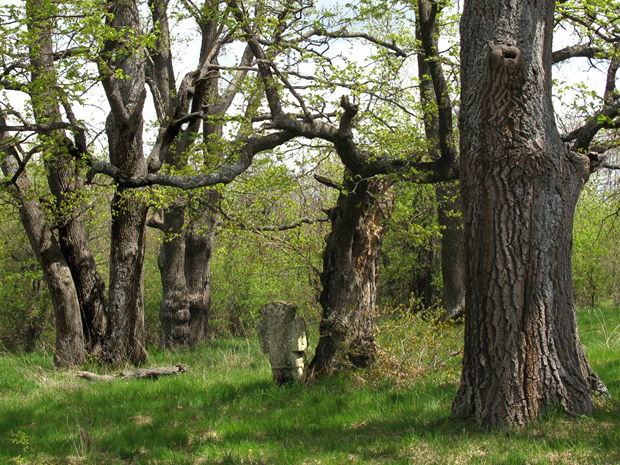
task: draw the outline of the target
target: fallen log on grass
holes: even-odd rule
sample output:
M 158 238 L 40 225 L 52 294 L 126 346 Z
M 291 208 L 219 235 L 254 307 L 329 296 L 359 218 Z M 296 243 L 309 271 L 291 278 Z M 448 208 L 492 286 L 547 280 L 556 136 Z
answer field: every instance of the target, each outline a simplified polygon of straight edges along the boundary
M 161 376 L 179 374 L 187 372 L 189 369 L 189 365 L 183 364 L 178 364 L 171 367 L 152 367 L 121 371 L 120 373 L 112 375 L 101 375 L 85 371 L 80 371 L 76 373 L 76 376 L 92 381 L 109 381 L 120 378 L 122 379 L 141 378 L 157 379 Z

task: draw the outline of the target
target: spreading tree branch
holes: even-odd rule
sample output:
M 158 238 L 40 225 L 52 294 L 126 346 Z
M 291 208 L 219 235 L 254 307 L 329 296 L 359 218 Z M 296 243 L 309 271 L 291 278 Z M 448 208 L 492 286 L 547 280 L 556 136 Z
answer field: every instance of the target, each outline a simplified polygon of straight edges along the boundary
M 324 176 L 319 175 L 315 173 L 314 177 L 316 181 L 326 186 L 327 187 L 332 188 L 337 190 L 341 190 L 342 188 L 341 184 L 340 184 L 333 180 Z
M 409 167 L 417 171 L 433 170 L 415 177 L 421 179 L 437 179 L 441 176 L 454 176 L 456 167 L 452 166 L 446 169 L 445 165 L 454 165 L 455 155 L 446 147 L 446 157 L 439 162 L 434 162 L 430 164 L 422 163 L 414 163 L 409 160 L 389 158 L 363 152 L 355 142 L 353 131 L 353 123 L 359 109 L 347 97 L 343 97 L 340 102 L 344 111 L 338 126 L 309 118 L 308 113 L 304 110 L 305 119 L 297 119 L 285 113 L 276 82 L 276 71 L 263 49 L 260 42 L 250 27 L 249 22 L 243 10 L 236 0 L 228 0 L 232 10 L 243 32 L 244 37 L 256 59 L 265 90 L 265 93 L 272 117 L 271 128 L 286 131 L 297 136 L 313 139 L 318 138 L 331 142 L 334 146 L 338 155 L 343 163 L 351 172 L 364 178 L 368 178 L 381 174 L 394 174 L 406 172 Z M 412 159 L 420 159 L 422 154 L 412 154 Z
M 275 148 L 294 138 L 294 134 L 283 131 L 260 137 L 253 137 L 246 140 L 236 152 L 239 156 L 236 161 L 222 167 L 217 171 L 211 173 L 192 176 L 184 176 L 149 173 L 140 177 L 127 177 L 124 172 L 112 164 L 101 161 L 92 161 L 88 176 L 89 182 L 97 174 L 103 174 L 113 178 L 118 185 L 127 188 L 132 188 L 156 185 L 175 187 L 187 190 L 219 184 L 227 184 L 231 182 L 248 168 L 257 153 Z

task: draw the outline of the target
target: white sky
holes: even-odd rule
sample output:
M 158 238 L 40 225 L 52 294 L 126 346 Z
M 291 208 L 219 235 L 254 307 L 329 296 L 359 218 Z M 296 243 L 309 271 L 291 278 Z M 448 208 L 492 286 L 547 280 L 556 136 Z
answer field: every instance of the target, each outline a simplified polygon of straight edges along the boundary
M 573 59 L 568 63 L 558 66 L 554 66 L 554 79 L 570 87 L 574 86 L 579 83 L 586 83 L 588 87 L 600 93 L 604 89 L 606 76 L 604 67 L 593 68 L 587 59 Z M 89 94 L 89 104 L 76 109 L 77 117 L 86 121 L 100 122 L 104 120 L 108 110 L 107 102 L 100 87 Z M 174 51 L 178 58 L 175 69 L 179 83 L 183 75 L 194 67 L 200 43 L 195 40 L 176 45 Z M 554 38 L 554 49 L 558 49 L 575 42 L 567 31 L 560 31 Z M 22 106 L 25 98 L 23 94 L 11 92 L 10 97 L 11 103 L 16 106 Z M 327 6 L 346 3 L 344 0 L 318 0 L 318 5 Z M 150 97 L 147 101 L 148 107 L 146 114 L 147 120 L 156 118 Z M 192 24 L 187 31 L 178 29 L 174 31 L 180 36 L 185 38 L 197 29 Z M 17 0 L 0 0 L 0 5 L 7 5 L 13 3 L 24 3 Z M 147 131 L 146 141 L 152 141 L 155 136 L 155 131 Z M 580 91 L 574 92 L 574 98 L 580 98 Z M 357 47 L 356 52 L 363 56 L 362 49 Z M 239 49 L 234 55 L 241 53 L 243 47 L 239 47 Z M 560 107 L 556 102 L 556 111 L 561 111 Z M 231 65 L 235 60 L 231 54 Z M 100 144 L 104 143 L 103 139 Z

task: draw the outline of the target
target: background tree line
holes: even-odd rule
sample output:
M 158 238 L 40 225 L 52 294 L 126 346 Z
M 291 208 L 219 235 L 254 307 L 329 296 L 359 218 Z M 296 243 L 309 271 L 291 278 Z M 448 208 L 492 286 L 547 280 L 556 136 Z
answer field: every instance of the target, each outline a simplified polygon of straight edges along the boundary
M 315 319 L 319 317 L 317 307 L 321 246 L 324 240 L 325 224 L 290 231 L 286 234 L 249 231 L 238 224 L 224 225 L 215 240 L 212 267 L 211 337 L 251 336 L 258 308 L 265 302 L 284 298 L 305 306 L 305 316 Z M 408 192 L 396 193 L 396 204 L 385 239 L 377 288 L 378 311 L 403 305 L 412 312 L 441 307 L 440 232 L 435 212 L 432 191 L 425 187 L 409 186 Z M 55 333 L 53 311 L 43 276 L 20 225 L 14 205 L 5 204 L 2 226 L 2 281 L 1 342 L 3 351 L 53 350 Z M 610 301 L 615 304 L 619 301 L 618 248 L 613 238 L 617 232 L 615 190 L 596 189 L 597 185 L 592 183 L 578 206 L 574 231 L 573 271 L 576 297 L 580 305 L 591 306 Z M 162 296 L 161 281 L 157 264 L 157 254 L 161 238 L 152 230 L 148 236 L 145 281 L 145 322 L 147 347 L 156 347 L 160 342 L 159 304 Z M 105 234 L 98 229 L 107 227 L 106 214 L 92 218 L 91 230 L 94 237 Z M 105 244 L 100 244 L 99 263 L 105 271 L 107 259 Z M 605 185 L 607 176 L 602 175 L 600 182 Z

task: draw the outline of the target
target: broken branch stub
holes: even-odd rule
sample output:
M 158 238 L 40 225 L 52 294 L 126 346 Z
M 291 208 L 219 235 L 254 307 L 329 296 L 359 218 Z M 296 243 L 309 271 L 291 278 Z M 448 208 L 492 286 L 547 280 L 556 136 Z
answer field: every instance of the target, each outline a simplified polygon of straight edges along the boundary
M 263 352 L 268 353 L 274 381 L 278 384 L 284 384 L 290 382 L 297 382 L 302 378 L 306 362 L 306 356 L 304 352 L 308 347 L 305 328 L 305 320 L 301 317 L 296 317 L 297 306 L 282 302 L 273 302 L 265 305 L 259 311 L 261 318 L 257 324 L 257 333 Z

